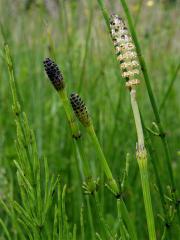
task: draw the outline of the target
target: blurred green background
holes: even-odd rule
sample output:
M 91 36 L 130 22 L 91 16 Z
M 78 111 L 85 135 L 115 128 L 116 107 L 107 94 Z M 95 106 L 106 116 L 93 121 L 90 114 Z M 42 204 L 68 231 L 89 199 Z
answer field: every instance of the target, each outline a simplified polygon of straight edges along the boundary
M 85 101 L 94 122 L 95 128 L 113 173 L 118 180 L 122 177 L 125 162 L 126 154 L 130 152 L 130 165 L 127 191 L 125 197 L 128 206 L 136 223 L 140 239 L 147 239 L 146 222 L 137 162 L 135 158 L 136 136 L 133 117 L 131 110 L 129 95 L 121 75 L 110 36 L 107 29 L 101 12 L 95 0 L 59 0 L 44 1 L 0 0 L 0 21 L 1 25 L 0 44 L 0 135 L 0 198 L 6 199 L 13 185 L 15 199 L 19 199 L 16 176 L 16 171 L 13 161 L 17 156 L 14 141 L 16 137 L 16 131 L 12 109 L 12 99 L 9 84 L 7 67 L 3 57 L 3 47 L 5 42 L 9 44 L 12 56 L 18 93 L 21 104 L 28 117 L 31 126 L 35 132 L 40 158 L 47 156 L 50 172 L 56 175 L 60 174 L 63 184 L 67 184 L 67 194 L 66 198 L 69 223 L 77 223 L 79 233 L 80 208 L 83 202 L 81 195 L 81 183 L 76 162 L 74 158 L 70 131 L 65 117 L 63 108 L 58 96 L 49 82 L 44 72 L 43 61 L 45 57 L 51 57 L 56 61 L 63 73 L 69 94 L 74 91 L 79 93 Z M 179 42 L 180 34 L 180 5 L 178 1 L 168 0 L 160 1 L 136 0 L 129 0 L 128 2 L 136 27 L 137 32 L 145 59 L 147 63 L 153 90 L 159 107 L 162 120 L 167 136 L 171 151 L 173 169 L 178 189 L 180 188 L 180 157 L 179 153 L 180 149 L 180 89 L 179 74 L 180 46 Z M 137 92 L 141 112 L 147 127 L 151 127 L 154 119 L 143 78 Z M 116 214 L 112 195 L 105 189 L 100 186 L 100 197 L 104 214 L 107 221 L 112 227 L 116 219 Z M 169 184 L 167 168 L 164 162 L 164 154 L 159 137 L 153 136 L 153 147 L 158 154 L 158 169 L 166 191 Z M 93 148 L 83 128 L 81 128 L 86 156 L 90 163 L 94 175 L 104 178 Z M 152 196 L 158 235 L 162 223 L 158 215 L 161 211 L 158 193 L 155 186 L 155 178 L 151 164 L 149 164 Z M 119 1 L 106 1 L 106 7 L 109 13 L 116 13 L 124 17 L 123 11 Z M 91 239 L 87 221 L 85 225 L 86 239 Z M 96 218 L 95 231 L 99 231 L 99 226 Z M 1 217 L 5 219 L 5 212 L 0 209 Z M 168 89 L 168 94 L 165 98 Z

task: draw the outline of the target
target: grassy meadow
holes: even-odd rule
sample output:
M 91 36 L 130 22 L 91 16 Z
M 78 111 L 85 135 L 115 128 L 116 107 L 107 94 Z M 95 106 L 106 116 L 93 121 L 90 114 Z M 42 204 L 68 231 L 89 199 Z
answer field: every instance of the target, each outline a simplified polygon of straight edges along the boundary
M 180 235 L 180 109 L 180 84 L 179 79 L 180 61 L 179 26 L 180 28 L 179 2 L 174 0 L 113 0 L 70 0 L 44 1 L 0 0 L 0 240 L 129 240 L 178 240 Z M 140 63 L 140 84 L 128 89 L 123 78 L 109 31 L 109 18 L 112 13 L 123 17 L 138 51 L 137 57 Z M 72 93 L 78 93 L 87 107 L 91 120 L 88 124 L 93 125 L 96 134 L 87 126 L 83 126 L 75 115 L 69 125 L 67 118 L 68 114 L 73 113 L 70 103 L 64 101 L 61 92 L 54 89 L 44 69 L 43 62 L 47 57 L 57 63 L 63 75 L 67 97 Z M 139 142 L 137 138 L 138 130 L 135 126 L 134 116 L 136 116 L 143 128 L 145 145 L 145 156 L 138 155 Z M 134 87 L 137 92 L 137 98 L 140 114 L 134 112 L 131 91 Z M 73 138 L 70 127 L 74 122 L 78 125 L 81 135 L 80 139 Z M 142 162 L 147 157 L 148 167 L 143 169 Z

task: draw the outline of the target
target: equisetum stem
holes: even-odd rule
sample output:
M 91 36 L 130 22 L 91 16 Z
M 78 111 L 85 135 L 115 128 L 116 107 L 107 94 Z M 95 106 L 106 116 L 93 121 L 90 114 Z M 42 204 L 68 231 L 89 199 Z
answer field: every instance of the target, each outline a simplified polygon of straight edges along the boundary
M 97 193 L 96 191 L 94 194 L 94 197 L 96 206 L 100 221 L 104 230 L 105 234 L 107 235 L 108 239 L 113 240 L 113 236 L 110 230 L 108 225 L 107 225 L 103 216 L 101 207 Z
M 90 168 L 88 163 L 84 155 L 84 149 L 83 151 L 81 136 L 78 125 L 76 121 L 75 117 L 70 104 L 69 101 L 66 90 L 64 89 L 60 90 L 62 91 L 58 91 L 60 97 L 63 104 L 64 109 L 70 126 L 73 138 L 76 140 L 74 141 L 76 149 L 78 152 L 82 161 L 83 161 L 82 168 L 83 166 L 83 175 L 86 175 L 82 177 L 88 178 L 91 177 Z
M 123 240 L 127 239 L 126 238 L 123 227 L 123 221 L 122 217 L 121 208 L 120 203 L 121 205 L 120 201 L 122 200 L 118 199 L 117 202 L 117 204 L 118 218 L 120 226 L 120 231 L 121 239 Z
M 11 58 L 10 49 L 9 51 L 9 46 L 6 44 L 4 48 L 5 50 L 5 55 L 8 68 L 9 75 L 10 79 L 10 81 L 9 81 L 12 94 L 13 100 L 13 112 L 14 112 L 17 117 L 21 111 L 19 102 L 18 101 L 16 87 L 14 73 L 13 67 L 13 63 Z
M 60 97 L 63 104 L 64 110 L 69 123 L 74 141 L 73 140 L 76 150 L 80 156 L 80 161 L 79 165 L 82 164 L 83 170 L 83 172 L 81 173 L 83 181 L 89 178 L 91 178 L 90 169 L 89 165 L 84 155 L 84 152 L 82 144 L 81 137 L 78 125 L 77 123 L 70 104 L 69 101 L 66 90 L 64 89 L 60 90 L 62 91 L 58 91 Z M 88 211 L 88 216 L 93 240 L 95 239 L 94 234 L 94 228 L 92 214 L 91 208 L 89 200 L 89 198 L 88 196 L 85 198 L 86 200 Z
M 92 124 L 91 123 L 89 127 L 87 127 L 87 132 L 88 130 L 89 136 L 90 136 L 95 147 L 98 155 L 101 162 L 101 164 L 108 180 L 108 183 L 115 195 L 118 195 L 119 193 L 119 189 L 117 184 L 113 176 L 108 164 L 101 147 L 98 140 Z
M 149 238 L 151 240 L 156 240 L 156 237 L 154 219 L 152 205 L 150 193 L 150 189 L 148 175 L 147 157 L 147 153 L 144 144 L 144 138 L 141 120 L 138 105 L 136 99 L 136 91 L 135 89 L 131 89 L 130 93 L 131 99 L 131 104 L 133 112 L 135 123 L 137 134 L 138 141 L 137 146 L 137 159 L 139 167 L 141 177 L 141 181 L 143 193 L 144 202 L 145 206 L 146 216 L 148 226 Z
M 133 112 L 136 128 L 137 132 L 138 144 L 140 146 L 144 146 L 144 136 L 143 132 L 142 125 L 141 121 L 140 116 L 138 105 L 136 99 L 136 91 L 137 90 L 133 89 L 130 91 L 131 99 L 131 104 Z
M 98 155 L 101 162 L 102 167 L 108 179 L 108 184 L 112 191 L 115 195 L 118 198 L 120 193 L 119 188 L 113 176 L 108 164 L 101 147 L 100 145 L 93 126 L 92 123 L 88 128 L 87 126 L 87 130 L 92 141 L 96 149 Z M 129 213 L 123 200 L 124 199 L 117 199 L 117 201 L 120 201 L 120 206 L 119 211 L 121 211 L 121 215 L 127 227 L 129 235 L 131 240 L 137 240 L 136 232 L 132 220 L 129 215 Z M 119 202 L 117 202 L 117 203 L 119 207 Z
M 150 189 L 148 177 L 147 159 L 147 158 L 145 150 L 139 150 L 139 152 L 137 158 L 137 159 L 139 166 L 141 178 L 142 187 L 143 191 L 144 203 L 145 204 L 146 216 L 148 225 L 149 237 L 150 240 L 155 240 L 156 238 L 155 227 L 154 223 L 154 219 L 152 207 L 150 192 Z
M 121 207 L 119 208 L 121 212 L 121 214 L 122 216 L 126 226 L 127 226 L 128 232 L 131 240 L 136 240 L 138 239 L 136 233 L 135 228 L 133 224 L 132 219 L 130 216 L 125 204 L 123 200 L 121 198 L 120 202 L 118 202 L 119 200 L 118 198 L 117 201 L 118 207 Z

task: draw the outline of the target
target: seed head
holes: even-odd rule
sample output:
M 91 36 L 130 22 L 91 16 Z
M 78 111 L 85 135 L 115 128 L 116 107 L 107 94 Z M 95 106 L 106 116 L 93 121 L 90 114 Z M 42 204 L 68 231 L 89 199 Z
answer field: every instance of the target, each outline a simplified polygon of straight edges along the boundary
M 43 62 L 44 63 L 44 67 L 47 74 L 54 87 L 57 91 L 59 91 L 63 89 L 64 89 L 65 86 L 62 73 L 61 72 L 56 63 L 51 60 L 50 58 L 46 58 Z
M 82 124 L 86 127 L 90 126 L 91 122 L 91 120 L 86 107 L 85 104 L 78 94 L 74 93 L 73 92 L 70 96 L 70 101 L 73 109 L 77 117 Z
M 116 52 L 118 62 L 119 60 L 121 70 L 122 72 L 122 77 L 126 79 L 126 86 L 131 88 L 134 85 L 136 85 L 140 83 L 139 79 L 136 78 L 137 75 L 139 75 L 139 70 L 138 68 L 139 64 L 137 60 L 137 55 L 136 50 L 134 44 L 123 19 L 117 15 L 113 14 L 110 18 L 110 23 L 111 35 L 114 45 Z

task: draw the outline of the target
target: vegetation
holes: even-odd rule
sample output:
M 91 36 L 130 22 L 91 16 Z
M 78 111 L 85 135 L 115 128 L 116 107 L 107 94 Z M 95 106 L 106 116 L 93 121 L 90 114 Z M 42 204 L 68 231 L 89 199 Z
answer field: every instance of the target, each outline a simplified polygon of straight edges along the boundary
M 180 191 L 179 160 L 180 154 L 179 143 L 180 133 L 179 84 L 178 80 L 180 65 L 178 53 L 180 47 L 178 41 L 179 36 L 178 27 L 178 1 L 140 1 L 127 0 L 113 1 L 97 0 L 41 1 L 0 0 L 0 129 L 1 133 L 0 144 L 0 240 L 19 240 L 66 240 L 87 239 L 112 240 L 145 239 L 176 240 L 180 234 Z

